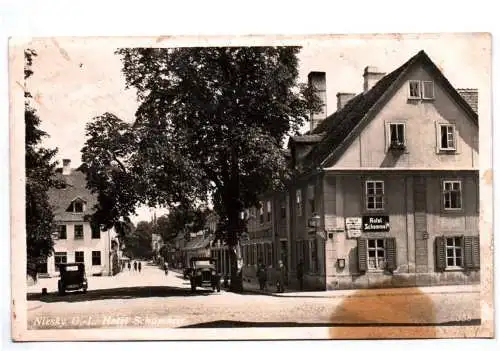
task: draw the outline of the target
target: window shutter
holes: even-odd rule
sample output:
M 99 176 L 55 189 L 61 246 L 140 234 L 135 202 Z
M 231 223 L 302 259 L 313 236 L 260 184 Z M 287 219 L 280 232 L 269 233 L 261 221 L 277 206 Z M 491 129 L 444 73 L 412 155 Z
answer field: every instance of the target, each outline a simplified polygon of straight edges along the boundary
M 446 260 L 445 243 L 445 239 L 442 235 L 442 237 L 436 237 L 435 242 L 435 252 L 436 266 L 436 270 L 443 271 L 446 267 Z
M 363 273 L 367 271 L 367 240 L 364 238 L 358 238 L 358 269 L 360 273 Z
M 473 258 L 472 249 L 473 243 L 473 237 L 469 236 L 466 236 L 463 238 L 464 242 L 463 241 L 464 249 L 464 267 L 468 269 L 473 268 Z
M 477 269 L 481 268 L 480 267 L 480 240 L 478 236 L 474 236 L 476 237 L 472 237 L 472 268 Z
M 392 272 L 393 271 L 397 268 L 396 249 L 396 239 L 394 238 L 386 238 L 385 240 L 386 252 L 386 269 Z

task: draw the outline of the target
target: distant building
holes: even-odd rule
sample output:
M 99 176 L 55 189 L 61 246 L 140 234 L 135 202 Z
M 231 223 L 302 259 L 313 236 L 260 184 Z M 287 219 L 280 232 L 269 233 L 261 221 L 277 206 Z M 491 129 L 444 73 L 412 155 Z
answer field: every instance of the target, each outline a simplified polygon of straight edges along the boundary
M 114 230 L 102 231 L 97 227 L 91 225 L 90 220 L 94 206 L 98 198 L 86 188 L 86 176 L 82 171 L 70 168 L 70 160 L 64 159 L 62 169 L 58 169 L 58 177 L 67 184 L 63 187 L 49 190 L 48 194 L 50 203 L 53 208 L 55 225 L 54 238 L 54 254 L 38 267 L 39 276 L 58 276 L 58 263 L 75 263 L 80 262 L 84 263 L 88 275 L 109 275 L 116 274 L 120 269 L 119 261 L 121 257 L 120 242 Z

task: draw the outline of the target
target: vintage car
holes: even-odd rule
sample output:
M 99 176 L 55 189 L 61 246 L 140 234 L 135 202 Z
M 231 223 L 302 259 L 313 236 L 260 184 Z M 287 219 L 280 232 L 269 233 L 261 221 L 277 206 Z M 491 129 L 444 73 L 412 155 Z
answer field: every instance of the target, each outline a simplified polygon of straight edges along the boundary
M 217 273 L 215 266 L 216 260 L 212 258 L 196 257 L 190 260 L 191 271 L 189 276 L 190 280 L 191 289 L 194 293 L 197 287 L 211 287 L 213 291 L 217 290 L 217 292 L 220 292 L 220 277 Z
M 61 296 L 67 292 L 65 291 L 72 291 L 81 290 L 85 293 L 87 292 L 88 286 L 87 280 L 85 272 L 85 267 L 83 263 L 67 263 L 65 264 L 59 264 L 60 279 L 58 281 L 58 292 Z

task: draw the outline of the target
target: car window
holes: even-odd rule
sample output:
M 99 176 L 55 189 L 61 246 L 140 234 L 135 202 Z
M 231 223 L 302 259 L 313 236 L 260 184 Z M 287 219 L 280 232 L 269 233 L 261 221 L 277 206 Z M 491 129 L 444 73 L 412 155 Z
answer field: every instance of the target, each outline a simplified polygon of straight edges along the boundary
M 78 271 L 78 266 L 67 266 L 66 269 L 68 271 Z
M 210 268 L 214 266 L 209 262 L 211 261 L 197 261 L 194 263 L 196 268 Z

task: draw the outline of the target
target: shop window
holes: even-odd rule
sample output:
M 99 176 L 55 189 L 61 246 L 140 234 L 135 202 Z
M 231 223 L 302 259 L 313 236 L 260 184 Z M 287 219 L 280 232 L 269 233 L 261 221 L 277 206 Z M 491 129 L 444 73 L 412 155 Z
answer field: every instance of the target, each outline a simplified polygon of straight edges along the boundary
M 384 210 L 384 181 L 366 181 L 365 186 L 366 210 Z
M 77 224 L 79 225 L 74 225 L 74 239 L 77 240 L 82 240 L 84 237 L 83 225 Z
M 443 181 L 443 201 L 445 210 L 460 210 L 462 207 L 462 192 L 461 181 L 456 180 L 452 181 Z
M 76 251 L 75 254 L 75 263 L 82 263 L 86 262 L 84 260 L 84 252 L 82 251 Z
M 56 272 L 59 268 L 58 265 L 67 263 L 67 252 L 55 252 L 54 255 L 54 260 Z
M 101 264 L 101 251 L 92 251 L 92 265 L 95 266 L 100 266 Z

